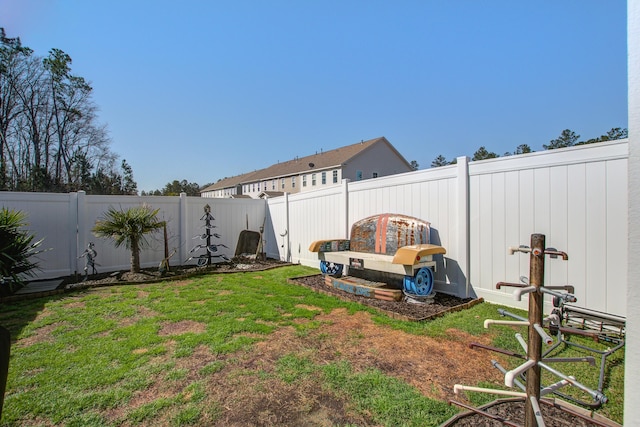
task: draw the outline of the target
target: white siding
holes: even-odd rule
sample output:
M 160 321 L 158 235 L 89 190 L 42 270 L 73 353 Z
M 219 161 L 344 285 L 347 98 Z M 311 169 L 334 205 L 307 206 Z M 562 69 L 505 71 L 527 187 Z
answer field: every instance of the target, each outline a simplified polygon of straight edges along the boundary
M 640 368 L 640 358 L 636 355 L 640 354 L 640 289 L 637 285 L 637 278 L 640 274 L 640 1 L 627 1 L 627 16 L 628 74 L 629 126 L 628 201 L 628 232 L 627 243 L 629 252 L 624 258 L 628 260 L 627 281 L 626 292 L 620 294 L 626 296 L 627 316 L 627 330 L 625 369 L 625 387 L 624 424 L 628 426 L 635 425 L 640 417 L 640 407 L 637 403 L 639 388 L 638 383 L 635 379 Z M 620 247 L 626 246 L 624 241 L 616 242 Z M 619 294 L 616 299 L 621 299 Z

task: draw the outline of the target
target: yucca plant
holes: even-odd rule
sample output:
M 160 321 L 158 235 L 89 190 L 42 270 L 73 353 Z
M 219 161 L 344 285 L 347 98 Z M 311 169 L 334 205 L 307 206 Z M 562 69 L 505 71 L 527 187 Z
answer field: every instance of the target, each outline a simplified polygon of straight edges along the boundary
M 124 246 L 131 251 L 131 263 L 130 272 L 135 273 L 140 272 L 140 251 L 149 245 L 146 235 L 162 228 L 164 223 L 156 217 L 160 209 L 153 209 L 149 206 L 145 204 L 124 210 L 110 207 L 101 219 L 98 219 L 92 231 L 97 237 L 103 237 L 112 239 L 117 247 Z
M 42 245 L 42 239 L 34 242 L 34 235 L 23 229 L 28 223 L 26 222 L 27 216 L 24 212 L 3 207 L 0 209 L 0 283 L 3 287 L 8 286 L 10 293 L 16 287 L 22 286 L 28 277 L 33 277 L 38 267 L 37 262 L 33 260 L 33 257 L 42 251 L 38 248 Z

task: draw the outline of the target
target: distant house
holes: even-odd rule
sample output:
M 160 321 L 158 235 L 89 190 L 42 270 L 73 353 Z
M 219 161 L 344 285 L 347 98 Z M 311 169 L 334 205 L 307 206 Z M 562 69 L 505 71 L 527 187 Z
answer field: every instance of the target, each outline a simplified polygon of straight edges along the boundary
M 267 168 L 221 180 L 201 191 L 201 196 L 213 198 L 250 197 L 275 197 L 282 194 L 303 192 L 340 184 L 343 179 L 356 181 L 412 171 L 412 166 L 391 144 L 384 136 L 312 155 L 275 164 Z

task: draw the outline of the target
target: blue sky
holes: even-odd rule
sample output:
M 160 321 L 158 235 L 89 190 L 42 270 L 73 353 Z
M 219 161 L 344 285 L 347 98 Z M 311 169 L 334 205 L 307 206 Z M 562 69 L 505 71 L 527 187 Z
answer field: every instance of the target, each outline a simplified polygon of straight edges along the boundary
M 614 127 L 627 127 L 627 79 L 626 2 L 619 0 L 552 0 L 530 1 L 424 0 L 420 1 L 300 0 L 169 1 L 161 0 L 0 0 L 0 24 L 10 37 L 18 37 L 39 56 L 46 56 L 51 48 L 61 49 L 73 58 L 72 72 L 92 82 L 101 123 L 108 125 L 113 151 L 132 166 L 139 190 L 157 190 L 175 179 L 204 184 L 283 161 L 385 135 L 407 160 L 416 160 L 422 170 L 440 154 L 449 159 L 472 154 L 481 146 L 501 155 L 525 143 L 538 150 L 568 127 L 586 140 L 599 136 Z

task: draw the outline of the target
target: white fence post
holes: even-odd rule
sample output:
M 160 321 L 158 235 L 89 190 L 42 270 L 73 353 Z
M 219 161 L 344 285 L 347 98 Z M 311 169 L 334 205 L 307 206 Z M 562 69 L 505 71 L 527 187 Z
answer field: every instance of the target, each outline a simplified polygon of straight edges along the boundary
M 284 260 L 287 262 L 291 262 L 291 253 L 290 246 L 291 242 L 290 238 L 291 234 L 290 229 L 289 203 L 289 193 L 285 191 L 284 195 L 285 201 L 285 208 L 284 206 L 285 214 L 285 225 L 286 223 L 285 229 L 286 233 L 285 237 L 284 242 L 285 247 L 283 248 L 284 252 Z
M 463 277 L 458 278 L 458 280 L 464 278 L 465 293 L 465 297 L 469 297 L 471 293 L 470 286 L 470 219 L 469 196 L 469 158 L 465 156 L 457 157 L 457 239 L 458 259 L 457 261 Z
M 188 254 L 187 229 L 187 193 L 181 192 L 179 198 L 179 238 L 178 242 L 180 242 L 179 246 L 180 250 L 179 256 L 182 264 L 188 258 Z
M 69 272 L 72 274 L 77 274 L 77 257 L 79 256 L 78 251 L 78 234 L 79 230 L 78 226 L 79 222 L 78 213 L 78 193 L 74 192 L 69 193 L 68 210 L 69 214 L 68 219 L 69 229 L 74 232 L 68 236 L 69 242 L 68 264 Z
M 73 257 L 73 267 L 71 271 L 78 275 L 78 257 L 82 252 L 89 241 L 88 238 L 89 238 L 87 230 L 90 228 L 87 222 L 86 192 L 81 190 L 77 192 L 75 211 L 76 210 L 77 219 L 76 226 L 76 233 L 74 237 L 74 241 L 70 246 L 75 253 Z
M 350 230 L 349 209 L 349 185 L 350 179 L 342 179 L 342 187 L 343 209 L 343 218 L 344 222 L 343 226 L 344 234 L 343 238 L 348 239 L 349 237 Z

